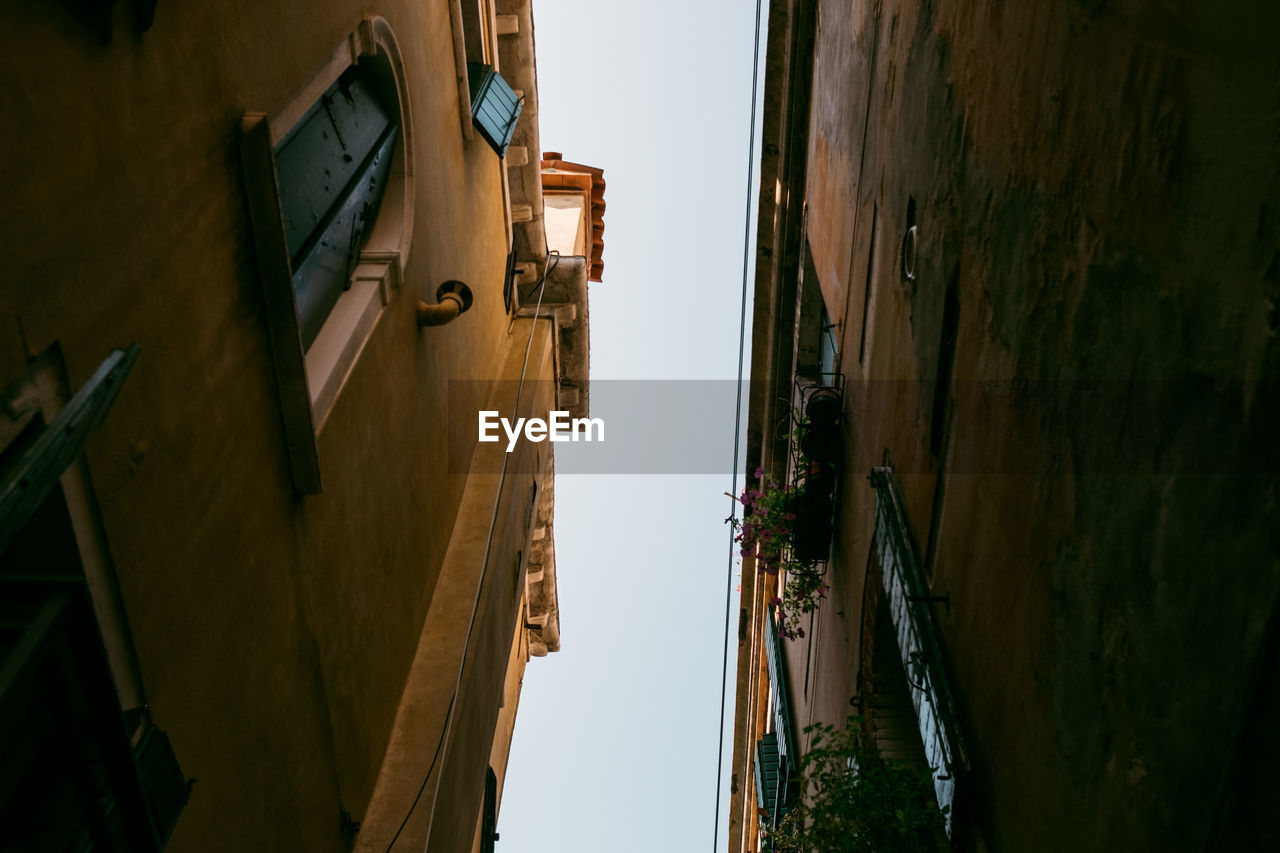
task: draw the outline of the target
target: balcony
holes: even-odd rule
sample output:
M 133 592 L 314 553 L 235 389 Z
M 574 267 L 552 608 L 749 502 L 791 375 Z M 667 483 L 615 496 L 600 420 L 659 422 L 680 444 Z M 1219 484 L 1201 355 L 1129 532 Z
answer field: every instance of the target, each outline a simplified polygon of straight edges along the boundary
M 828 558 L 835 516 L 835 496 L 840 462 L 843 454 L 842 422 L 843 418 L 844 378 L 838 372 L 807 375 L 797 375 L 793 383 L 788 446 L 788 484 L 797 495 L 794 528 L 794 558 L 803 563 L 824 564 Z

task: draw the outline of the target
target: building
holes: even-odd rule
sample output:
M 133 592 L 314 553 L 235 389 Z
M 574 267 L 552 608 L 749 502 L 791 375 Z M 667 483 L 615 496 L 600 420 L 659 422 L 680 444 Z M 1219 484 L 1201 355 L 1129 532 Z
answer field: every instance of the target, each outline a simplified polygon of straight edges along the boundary
M 14 275 L 0 288 L 0 382 L 6 389 L 0 424 L 0 717 L 6 724 L 0 763 L 0 848 L 172 850 L 489 850 L 526 660 L 559 649 L 552 445 L 522 442 L 514 452 L 476 441 L 477 410 L 544 417 L 555 408 L 586 414 L 588 353 L 587 279 L 600 280 L 603 219 L 589 216 L 588 241 L 550 254 L 544 230 L 532 9 L 528 0 L 466 0 L 443 3 L 268 2 L 233 8 L 134 3 L 53 3 L 5 10 L 3 31 L 11 83 L 3 96 L 5 228 Z M 603 214 L 603 177 L 592 169 L 591 211 Z
M 1264 722 L 1277 716 L 1277 452 L 1276 245 L 1274 123 L 1280 66 L 1262 34 L 1280 23 L 1271 6 L 1225 17 L 1178 4 L 857 3 L 769 2 L 747 464 L 780 482 L 805 483 L 794 432 L 818 388 L 842 399 L 824 578 L 832 588 L 794 640 L 779 636 L 771 614 L 779 580 L 744 564 L 735 711 L 729 850 L 749 851 L 786 806 L 788 776 L 807 747 L 806 725 L 857 716 L 883 752 L 932 768 L 936 800 L 949 807 L 948 844 L 963 851 L 1237 850 L 1273 847 L 1277 836 L 1264 804 L 1276 800 L 1276 738 Z

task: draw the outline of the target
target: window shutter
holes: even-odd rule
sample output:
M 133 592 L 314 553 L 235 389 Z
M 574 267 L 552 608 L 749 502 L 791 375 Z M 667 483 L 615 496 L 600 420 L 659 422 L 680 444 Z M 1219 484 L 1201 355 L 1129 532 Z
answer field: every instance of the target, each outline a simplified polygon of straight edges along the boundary
M 103 361 L 89 380 L 70 400 L 54 422 L 20 458 L 0 485 L 0 554 L 35 510 L 63 473 L 83 451 L 87 442 L 105 418 L 139 354 L 139 345 L 133 344 L 126 350 L 115 350 Z
M 360 171 L 345 189 L 346 194 L 308 248 L 301 262 L 295 266 L 293 282 L 304 350 L 310 347 L 341 294 L 348 286 L 370 225 L 377 213 L 390 171 L 396 128 L 386 128 L 377 146 L 362 165 Z
M 766 733 L 757 743 L 755 765 L 757 805 L 771 814 L 776 800 L 779 767 L 778 760 L 777 739 L 775 733 Z
M 782 648 L 776 624 L 774 610 L 771 606 L 766 611 L 766 639 L 765 646 L 772 698 L 774 731 L 763 736 L 757 745 L 757 803 L 766 810 L 774 827 L 786 812 L 787 784 L 793 767 L 797 765 L 795 743 L 792 733 L 790 702 Z
M 781 758 L 790 761 L 794 758 L 794 740 L 792 736 L 790 702 L 782 647 L 777 629 L 773 607 L 766 610 L 766 654 L 771 688 L 774 699 L 774 720 L 775 730 L 778 734 L 778 750 Z
M 4 602 L 5 622 L 0 632 L 0 716 L 9 732 L 20 733 L 22 747 L 0 760 L 7 792 L 0 800 L 4 850 L 125 850 L 155 853 L 163 849 L 191 792 L 166 734 L 150 723 L 135 746 L 129 740 L 144 711 L 123 712 L 79 554 L 51 571 L 48 562 L 9 564 L 13 546 L 21 550 L 23 536 L 47 537 L 50 520 L 34 521 L 32 515 L 59 504 L 69 532 L 70 515 L 57 483 L 107 415 L 140 352 L 137 343 L 124 350 L 114 350 L 49 425 L 36 434 L 0 482 L 0 564 L 8 571 L 0 571 L 0 602 Z
M 496 842 L 499 838 L 499 834 L 496 830 L 497 808 L 497 780 L 493 770 L 490 766 L 486 771 L 482 813 L 480 848 L 481 853 L 494 853 Z
M 473 123 L 480 133 L 499 156 L 503 157 L 511 140 L 522 106 L 521 102 L 504 78 L 490 66 L 480 63 L 468 63 L 468 73 L 471 95 Z
M 276 157 L 281 200 L 304 351 L 310 347 L 349 280 L 371 222 L 376 215 L 389 174 L 397 127 L 363 81 L 345 76 L 324 94 L 277 148 Z
M 327 91 L 277 146 L 275 156 L 289 252 L 296 271 L 306 245 L 322 226 L 329 213 L 340 200 L 391 122 L 382 107 L 362 81 L 343 77 Z
M 153 725 L 149 725 L 134 749 L 134 758 L 147 800 L 156 834 L 162 847 L 167 843 L 190 796 L 190 786 L 181 769 L 167 733 Z

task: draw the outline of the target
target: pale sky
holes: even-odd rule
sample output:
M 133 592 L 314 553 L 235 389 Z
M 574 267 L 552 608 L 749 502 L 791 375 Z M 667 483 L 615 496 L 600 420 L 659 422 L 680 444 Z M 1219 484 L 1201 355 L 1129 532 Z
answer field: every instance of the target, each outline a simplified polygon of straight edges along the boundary
M 632 853 L 710 851 L 712 843 L 729 541 L 727 528 L 734 410 L 708 406 L 697 411 L 653 412 L 652 417 L 686 422 L 688 429 L 722 436 L 723 475 L 575 475 L 556 478 L 555 534 L 562 651 L 528 662 L 498 824 L 498 850 L 510 853 Z M 603 282 L 590 287 L 591 379 L 735 379 L 737 367 L 755 3 L 744 0 L 662 0 L 625 6 L 596 0 L 534 0 L 541 145 L 575 162 L 601 167 L 606 178 Z M 730 766 L 725 752 L 718 848 L 724 850 Z M 731 680 L 725 735 L 732 733 Z M 736 565 L 731 606 L 737 608 Z

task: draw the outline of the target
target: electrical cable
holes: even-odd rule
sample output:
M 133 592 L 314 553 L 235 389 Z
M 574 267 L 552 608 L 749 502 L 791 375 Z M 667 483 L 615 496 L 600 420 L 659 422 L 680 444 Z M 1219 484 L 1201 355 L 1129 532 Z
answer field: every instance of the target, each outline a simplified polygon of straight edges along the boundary
M 751 97 L 749 145 L 747 164 L 743 251 L 742 290 L 740 304 L 740 322 L 732 468 L 731 509 L 730 520 L 737 518 L 737 491 L 738 459 L 741 434 L 742 391 L 744 367 L 746 312 L 750 263 L 751 214 L 752 189 L 754 174 L 761 12 L 761 0 L 756 0 Z M 724 610 L 725 616 L 719 732 L 717 740 L 717 764 L 713 843 L 712 853 L 717 853 L 720 814 L 720 799 L 723 775 L 723 749 L 727 687 L 731 596 L 735 549 L 734 528 L 731 524 Z
M 462 661 L 446 713 L 446 717 L 436 749 L 423 781 L 408 811 L 386 849 L 386 853 L 390 853 L 417 806 L 434 771 L 442 749 L 452 727 L 454 706 L 463 680 L 468 650 L 472 636 L 489 563 L 488 559 L 496 528 L 498 514 L 496 504 L 491 518 L 485 552 L 486 557 L 477 589 L 477 595 L 470 617 L 462 652 Z M 524 355 L 512 417 L 517 419 L 530 354 L 547 278 L 556 267 L 560 259 L 559 251 L 552 250 L 548 255 L 547 263 L 539 283 L 538 298 Z M 498 489 L 499 501 L 504 485 L 509 454 L 504 454 Z

